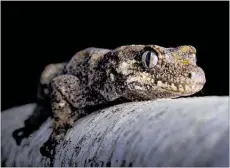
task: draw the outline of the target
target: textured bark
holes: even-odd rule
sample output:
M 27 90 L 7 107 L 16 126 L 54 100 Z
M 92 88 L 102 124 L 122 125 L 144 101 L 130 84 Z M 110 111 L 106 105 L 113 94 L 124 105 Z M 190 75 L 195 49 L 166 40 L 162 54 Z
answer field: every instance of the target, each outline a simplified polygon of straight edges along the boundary
M 119 105 L 98 111 L 77 121 L 74 127 L 68 131 L 64 141 L 57 149 L 54 166 L 158 166 L 213 166 L 217 167 L 224 166 L 229 166 L 229 136 L 228 113 L 228 97 L 199 97 L 191 98 L 169 99 L 154 101 L 128 103 Z M 50 160 L 41 156 L 39 152 L 40 147 L 48 138 L 52 130 L 52 120 L 48 119 L 42 126 L 27 139 L 23 140 L 21 146 L 17 146 L 11 135 L 13 130 L 19 127 L 23 126 L 23 121 L 31 112 L 35 104 L 29 104 L 20 107 L 16 107 L 2 112 L 2 128 L 1 132 L 2 144 L 1 148 L 2 162 L 2 166 L 48 166 Z

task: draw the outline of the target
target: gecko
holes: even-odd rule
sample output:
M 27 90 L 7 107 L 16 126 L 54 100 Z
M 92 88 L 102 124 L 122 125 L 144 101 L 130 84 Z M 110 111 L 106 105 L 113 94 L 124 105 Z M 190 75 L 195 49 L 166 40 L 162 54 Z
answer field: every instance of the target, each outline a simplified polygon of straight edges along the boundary
M 27 118 L 24 122 L 25 126 L 14 131 L 12 134 L 19 146 L 23 138 L 27 137 L 34 131 L 39 128 L 44 121 L 49 117 L 53 118 L 53 130 L 48 140 L 41 146 L 40 151 L 42 155 L 53 159 L 55 155 L 55 148 L 64 138 L 67 132 L 74 124 L 78 119 L 91 113 L 88 107 L 92 107 L 100 105 L 103 106 L 111 102 L 128 102 L 152 100 L 167 98 L 175 98 L 183 96 L 188 96 L 200 91 L 206 82 L 205 74 L 202 68 L 197 65 L 196 50 L 192 45 L 182 45 L 168 48 L 157 45 L 125 45 L 112 49 L 107 49 L 90 47 L 77 52 L 69 61 L 61 63 L 55 63 L 47 65 L 41 74 L 37 95 L 37 105 L 32 115 Z M 48 108 L 51 110 L 46 110 Z

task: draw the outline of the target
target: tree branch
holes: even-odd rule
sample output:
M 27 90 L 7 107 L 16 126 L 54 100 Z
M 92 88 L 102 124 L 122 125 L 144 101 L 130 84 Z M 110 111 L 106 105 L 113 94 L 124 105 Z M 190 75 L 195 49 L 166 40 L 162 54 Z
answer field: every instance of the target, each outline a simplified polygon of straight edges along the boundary
M 55 157 L 54 166 L 134 166 L 182 166 L 186 167 L 191 166 L 213 166 L 217 167 L 224 166 L 229 166 L 229 136 L 228 113 L 228 97 L 196 97 L 192 98 L 169 99 L 152 101 L 127 103 L 115 106 L 95 112 L 77 121 L 74 127 L 67 134 L 64 142 L 57 147 L 57 153 Z M 50 160 L 41 156 L 39 152 L 39 148 L 48 138 L 52 130 L 52 120 L 48 119 L 40 128 L 27 139 L 23 140 L 21 145 L 17 146 L 11 134 L 15 129 L 23 126 L 23 122 L 31 113 L 36 104 L 29 104 L 20 107 L 16 107 L 2 112 L 2 132 L 1 136 L 2 144 L 1 148 L 2 160 L 2 166 L 48 166 Z

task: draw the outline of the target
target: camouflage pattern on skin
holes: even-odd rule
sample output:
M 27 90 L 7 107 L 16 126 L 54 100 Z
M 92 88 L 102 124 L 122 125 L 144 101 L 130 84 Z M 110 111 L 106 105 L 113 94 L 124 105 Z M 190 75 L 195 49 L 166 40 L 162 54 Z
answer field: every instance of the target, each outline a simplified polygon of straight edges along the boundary
M 98 75 L 104 82 L 102 87 L 104 90 L 97 89 L 106 94 L 106 86 L 113 86 L 116 81 L 116 76 L 121 75 L 120 82 L 122 78 L 123 83 L 115 86 L 116 89 L 121 90 L 121 92 L 117 91 L 117 92 L 128 99 L 135 97 L 137 97 L 139 101 L 141 99 L 146 100 L 158 98 L 168 98 L 191 95 L 201 90 L 205 82 L 205 75 L 202 69 L 196 65 L 195 47 L 189 46 L 182 46 L 175 48 L 164 48 L 159 46 L 153 45 L 143 46 L 145 45 L 134 45 L 130 46 L 123 46 L 116 49 L 107 53 L 108 56 L 103 59 L 98 71 L 102 72 L 103 67 L 106 67 L 107 72 L 107 76 L 103 77 L 103 75 Z M 141 61 L 141 56 L 145 50 L 154 50 L 158 55 L 158 61 L 155 67 L 150 69 L 146 69 L 143 65 Z M 110 81 L 110 76 L 115 76 L 114 81 Z M 116 75 L 109 71 L 115 70 Z
M 49 139 L 41 148 L 41 154 L 50 158 L 52 167 L 55 151 L 55 147 L 63 140 L 68 129 L 72 127 L 75 121 L 84 116 L 90 113 L 89 108 L 100 105 L 105 106 L 111 102 L 116 102 L 136 101 L 151 100 L 163 98 L 174 98 L 182 96 L 188 96 L 200 91 L 203 87 L 206 81 L 204 71 L 196 65 L 196 48 L 187 45 L 174 48 L 166 48 L 155 45 L 129 45 L 119 47 L 113 50 L 96 48 L 88 48 L 78 52 L 73 56 L 69 62 L 57 64 L 52 64 L 47 66 L 41 75 L 40 86 L 38 90 L 38 96 L 46 105 L 48 100 L 52 110 L 52 116 L 54 119 L 54 129 Z M 37 110 L 41 109 L 42 103 L 40 103 L 37 108 L 36 112 L 27 123 L 23 129 L 24 133 L 15 131 L 14 136 L 19 145 L 21 140 L 17 140 L 17 134 L 27 136 L 35 130 L 30 129 L 34 121 L 40 121 L 41 126 L 43 118 L 49 116 L 44 114 L 43 110 Z

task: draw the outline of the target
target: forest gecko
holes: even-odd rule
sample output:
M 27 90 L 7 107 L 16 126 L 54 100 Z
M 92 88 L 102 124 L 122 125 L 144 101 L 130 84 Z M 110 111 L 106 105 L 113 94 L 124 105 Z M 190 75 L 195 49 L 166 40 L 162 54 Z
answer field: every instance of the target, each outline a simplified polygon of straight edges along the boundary
M 97 48 L 87 48 L 76 53 L 68 62 L 47 65 L 41 75 L 39 88 L 37 106 L 32 114 L 25 122 L 25 127 L 20 128 L 12 133 L 18 145 L 24 137 L 28 137 L 32 132 L 39 128 L 44 121 L 49 117 L 54 118 L 53 131 L 48 140 L 40 149 L 42 155 L 46 156 L 53 159 L 55 152 L 55 147 L 63 140 L 66 133 L 80 117 L 84 116 L 90 113 L 87 107 L 91 107 L 99 105 L 104 105 L 110 102 L 119 102 L 137 101 L 152 100 L 164 98 L 174 98 L 182 96 L 188 96 L 200 91 L 203 87 L 206 81 L 204 72 L 196 63 L 196 49 L 190 45 L 185 45 L 172 48 L 167 48 L 156 45 L 124 45 L 113 50 Z M 45 108 L 51 108 L 49 113 Z

